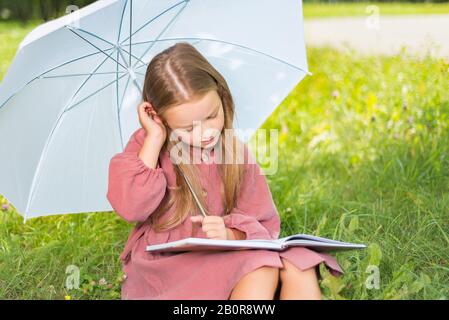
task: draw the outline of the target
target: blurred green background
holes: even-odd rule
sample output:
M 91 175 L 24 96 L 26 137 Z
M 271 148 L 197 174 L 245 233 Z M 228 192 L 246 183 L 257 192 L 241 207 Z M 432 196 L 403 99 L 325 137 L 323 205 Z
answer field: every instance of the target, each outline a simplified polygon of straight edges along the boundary
M 303 0 L 305 18 L 332 16 L 353 15 L 364 15 L 367 4 L 374 4 L 379 6 L 383 14 L 437 13 L 449 13 L 449 4 L 447 0 L 409 1 L 333 1 Z M 72 10 L 71 6 L 75 6 L 79 8 L 96 1 L 90 0 L 24 0 L 20 1 L 14 0 L 0 0 L 0 18 L 4 20 L 18 20 L 24 23 L 30 20 L 40 19 L 46 21 L 55 18 Z
M 449 153 L 449 64 L 445 59 L 428 56 L 419 58 L 404 51 L 394 56 L 380 56 L 362 55 L 355 51 L 343 53 L 329 47 L 307 47 L 307 53 L 313 76 L 308 76 L 295 88 L 262 127 L 280 129 L 279 172 L 267 177 L 282 220 L 282 236 L 303 232 L 369 245 L 368 250 L 339 253 L 337 257 L 346 272 L 342 278 L 333 278 L 322 268 L 324 279 L 320 282 L 325 299 L 448 299 L 449 275 Z M 114 213 L 91 213 L 31 219 L 25 224 L 12 205 L 0 197 L 0 299 L 120 299 L 121 268 L 118 258 L 132 226 L 123 221 Z M 26 34 L 41 22 L 63 14 L 68 3 L 82 6 L 91 1 L 0 1 L 0 79 L 4 76 L 19 44 Z M 352 15 L 364 15 L 368 2 L 304 2 L 304 18 Z M 382 14 L 408 14 L 449 13 L 448 3 L 422 3 L 376 2 Z M 81 289 L 68 290 L 65 286 L 66 268 L 69 264 L 80 267 Z M 379 288 L 370 280 L 379 271 Z M 2 150 L 1 157 L 8 157 L 8 150 Z

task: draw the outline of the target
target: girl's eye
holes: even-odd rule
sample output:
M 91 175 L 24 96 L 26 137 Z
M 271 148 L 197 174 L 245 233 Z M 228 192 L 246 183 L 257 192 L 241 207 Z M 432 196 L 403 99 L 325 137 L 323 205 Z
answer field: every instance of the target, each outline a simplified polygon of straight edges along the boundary
M 215 115 L 211 116 L 210 116 L 206 119 L 212 119 L 217 117 L 218 113 L 218 111 Z M 193 127 L 188 128 L 190 129 L 183 129 L 187 132 L 192 132 L 193 128 Z

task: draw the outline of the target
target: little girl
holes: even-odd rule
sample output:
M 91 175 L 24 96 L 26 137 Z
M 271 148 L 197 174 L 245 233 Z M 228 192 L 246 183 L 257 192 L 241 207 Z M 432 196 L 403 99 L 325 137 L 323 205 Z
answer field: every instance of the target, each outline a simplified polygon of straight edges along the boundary
M 281 252 L 266 250 L 169 252 L 151 253 L 145 251 L 146 246 L 192 237 L 233 240 L 240 239 L 278 239 L 280 232 L 280 219 L 265 177 L 248 148 L 233 133 L 234 103 L 225 78 L 191 45 L 182 41 L 154 56 L 147 69 L 143 90 L 143 101 L 137 109 L 141 128 L 133 133 L 123 152 L 114 155 L 110 162 L 107 198 L 118 215 L 127 221 L 136 224 L 121 255 L 125 277 L 122 287 L 122 299 L 320 299 L 319 278 L 319 266 L 322 262 L 334 276 L 344 273 L 333 256 L 300 247 L 293 247 Z M 181 171 L 186 176 L 208 216 L 201 215 Z M 243 150 L 243 163 L 236 162 L 238 150 Z M 201 153 L 202 157 L 195 161 L 185 159 Z M 177 159 L 180 150 L 184 151 L 181 160 Z M 216 161 L 220 156 L 225 159 Z

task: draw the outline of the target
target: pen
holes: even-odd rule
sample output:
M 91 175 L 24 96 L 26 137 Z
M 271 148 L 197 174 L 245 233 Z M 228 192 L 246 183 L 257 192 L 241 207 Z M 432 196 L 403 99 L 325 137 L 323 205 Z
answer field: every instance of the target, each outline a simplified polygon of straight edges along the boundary
M 187 183 L 188 186 L 194 198 L 196 203 L 200 210 L 202 215 L 205 217 L 207 216 L 205 209 L 204 209 L 199 200 L 196 194 L 193 189 L 193 188 L 187 178 L 182 171 L 181 169 L 180 171 L 181 173 Z

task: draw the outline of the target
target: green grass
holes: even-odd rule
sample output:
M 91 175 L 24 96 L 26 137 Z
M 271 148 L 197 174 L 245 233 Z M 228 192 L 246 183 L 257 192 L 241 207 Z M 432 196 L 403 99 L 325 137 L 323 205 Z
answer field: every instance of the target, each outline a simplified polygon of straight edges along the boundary
M 376 299 L 409 298 L 433 299 L 448 298 L 449 270 L 449 223 L 447 217 L 449 204 L 449 64 L 443 60 L 429 58 L 417 59 L 405 53 L 391 57 L 362 56 L 354 52 L 343 54 L 327 48 L 316 49 L 308 48 L 310 68 L 315 74 L 301 82 L 266 123 L 265 128 L 276 128 L 280 130 L 280 168 L 275 176 L 270 176 L 271 190 L 283 218 L 283 231 L 285 235 L 297 232 L 315 233 L 348 241 L 367 243 L 371 247 L 365 252 L 341 253 L 339 257 L 348 272 L 343 279 L 328 278 L 326 291 L 329 297 L 357 299 L 364 298 Z M 380 272 L 380 290 L 366 290 L 367 265 L 378 265 Z
M 349 3 L 343 3 L 303 3 L 304 19 L 348 16 L 361 16 L 368 15 L 373 13 L 372 9 L 368 9 L 368 6 L 377 6 L 379 11 L 378 11 L 380 15 L 392 15 L 415 14 L 449 14 L 449 3 L 385 3 L 371 2 Z
M 38 25 L 38 22 L 34 21 L 26 24 L 25 26 L 15 21 L 10 21 L 6 22 L 0 22 L 0 80 L 4 76 L 14 56 L 20 41 L 25 37 L 27 33 L 31 31 L 34 27 Z
M 360 55 L 355 52 L 341 53 L 328 48 L 308 48 L 309 65 L 313 75 L 305 78 L 284 101 L 262 128 L 280 128 L 279 169 L 276 174 L 267 177 L 282 220 L 282 236 L 302 232 L 369 244 L 368 250 L 339 253 L 337 257 L 346 272 L 342 278 L 334 278 L 325 272 L 321 286 L 326 299 L 448 299 L 449 272 L 449 225 L 447 217 L 449 200 L 449 64 L 443 60 L 428 57 L 421 59 L 403 53 L 394 57 Z M 91 213 L 30 219 L 27 223 L 12 209 L 0 213 L 0 299 L 63 299 L 67 294 L 74 299 L 119 299 L 121 268 L 118 258 L 131 227 L 113 213 Z M 26 34 L 23 28 L 0 25 L 0 54 L 2 65 L 7 66 L 21 38 L 10 34 Z M 66 267 L 73 264 L 80 268 L 81 290 L 65 290 Z M 380 289 L 369 289 L 366 285 L 371 265 L 377 267 L 380 273 Z M 107 284 L 98 284 L 103 277 Z

